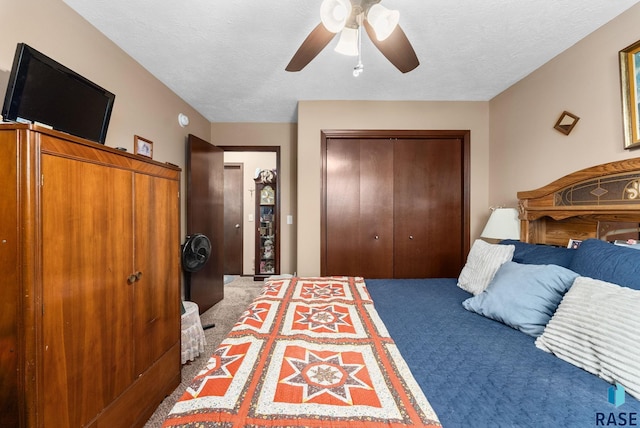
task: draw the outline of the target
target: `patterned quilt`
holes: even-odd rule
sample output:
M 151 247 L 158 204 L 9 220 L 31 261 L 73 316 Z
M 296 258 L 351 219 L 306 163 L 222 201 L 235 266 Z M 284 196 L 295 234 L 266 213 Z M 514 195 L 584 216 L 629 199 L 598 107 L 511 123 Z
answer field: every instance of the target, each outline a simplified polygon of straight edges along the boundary
M 266 281 L 261 293 L 248 308 L 168 415 L 163 427 L 327 427 L 440 427 L 438 418 L 411 373 L 378 315 L 370 298 L 363 279 L 358 277 L 327 277 L 323 278 L 291 278 Z

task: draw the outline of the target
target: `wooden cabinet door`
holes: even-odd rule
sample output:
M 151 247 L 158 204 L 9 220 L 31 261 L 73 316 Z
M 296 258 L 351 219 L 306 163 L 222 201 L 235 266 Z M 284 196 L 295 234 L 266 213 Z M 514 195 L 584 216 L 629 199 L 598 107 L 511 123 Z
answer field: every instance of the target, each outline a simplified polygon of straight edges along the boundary
M 135 370 L 137 376 L 147 369 L 179 340 L 180 322 L 179 254 L 180 250 L 179 234 L 179 181 L 135 173 L 134 183 L 135 217 L 135 251 L 134 266 L 138 279 L 134 282 Z
M 461 139 L 399 139 L 394 142 L 394 187 L 393 191 L 394 243 L 394 278 L 455 277 L 459 274 L 461 267 L 460 262 L 464 254 L 463 243 L 464 224 L 462 143 Z
M 329 139 L 326 146 L 325 213 L 325 265 L 322 274 L 337 275 L 364 276 L 368 278 L 390 278 L 393 274 L 393 150 L 389 140 Z
M 42 312 L 42 381 L 43 419 L 45 426 L 66 427 L 84 427 L 107 405 L 130 385 L 134 378 L 133 367 L 132 306 L 133 286 L 126 281 L 133 269 L 132 173 L 128 171 L 51 155 L 43 155 L 41 159 L 42 182 L 41 186 Z
M 19 186 L 16 137 L 16 133 L 4 131 L 0 133 L 0 187 L 2 194 L 0 201 L 0 234 L 2 238 L 0 246 L 0 270 L 2 277 L 0 292 L 0 426 L 12 427 L 19 426 L 20 418 L 20 409 L 24 407 L 24 400 L 21 395 L 24 382 L 20 380 L 23 375 L 21 360 L 28 358 L 20 349 L 20 342 L 26 340 L 20 330 L 24 287 L 20 287 L 21 251 L 19 236 L 25 232 L 21 225 L 19 203 Z

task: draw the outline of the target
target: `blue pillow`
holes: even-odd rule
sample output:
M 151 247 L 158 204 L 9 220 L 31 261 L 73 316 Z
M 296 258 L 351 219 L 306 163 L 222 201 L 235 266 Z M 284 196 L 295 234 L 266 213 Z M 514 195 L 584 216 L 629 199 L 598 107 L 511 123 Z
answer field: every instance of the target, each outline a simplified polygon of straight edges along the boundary
M 503 240 L 499 244 L 510 245 L 514 245 L 515 249 L 512 261 L 524 264 L 552 264 L 564 267 L 569 267 L 575 253 L 574 249 L 538 244 L 531 244 L 514 240 Z
M 485 291 L 476 296 L 470 298 L 462 302 L 465 309 L 506 324 L 527 334 L 536 337 L 542 334 L 545 327 L 565 294 L 579 275 L 571 270 L 553 264 L 543 265 L 520 264 L 510 261 L 502 265 Z
M 582 242 L 577 250 L 569 268 L 581 275 L 635 289 L 640 290 L 640 251 L 636 249 L 615 245 L 596 239 L 589 239 Z

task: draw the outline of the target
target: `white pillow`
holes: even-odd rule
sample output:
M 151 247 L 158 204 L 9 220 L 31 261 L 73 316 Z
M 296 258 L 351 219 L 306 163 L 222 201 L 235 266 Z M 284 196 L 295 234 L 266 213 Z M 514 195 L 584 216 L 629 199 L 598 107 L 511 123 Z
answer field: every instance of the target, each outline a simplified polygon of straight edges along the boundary
M 640 291 L 585 277 L 578 277 L 563 299 L 542 334 L 535 342 L 537 347 L 589 372 L 611 383 L 618 382 L 635 398 L 640 399 Z
M 466 263 L 459 276 L 457 285 L 461 288 L 475 295 L 479 294 L 485 290 L 502 264 L 512 259 L 515 248 L 513 245 L 490 244 L 478 238 L 473 244 L 468 255 Z

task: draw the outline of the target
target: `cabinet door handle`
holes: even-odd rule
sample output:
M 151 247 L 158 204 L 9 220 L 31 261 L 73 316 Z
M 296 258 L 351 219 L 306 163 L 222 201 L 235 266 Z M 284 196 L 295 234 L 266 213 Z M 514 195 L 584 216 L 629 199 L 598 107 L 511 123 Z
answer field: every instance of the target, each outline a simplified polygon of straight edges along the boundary
M 134 276 L 135 276 L 136 281 L 140 280 L 141 276 L 142 278 L 142 273 L 143 272 L 140 271 L 136 272 Z
M 413 235 L 410 235 L 409 238 L 411 240 L 415 239 L 414 238 Z
M 131 284 L 132 284 L 137 280 L 136 275 L 132 274 L 127 278 L 128 283 Z
M 377 240 L 379 239 L 379 236 L 377 235 L 375 235 L 374 239 Z
M 235 228 L 240 228 L 240 224 L 235 224 Z

